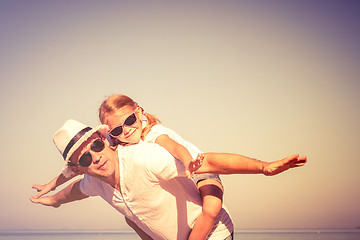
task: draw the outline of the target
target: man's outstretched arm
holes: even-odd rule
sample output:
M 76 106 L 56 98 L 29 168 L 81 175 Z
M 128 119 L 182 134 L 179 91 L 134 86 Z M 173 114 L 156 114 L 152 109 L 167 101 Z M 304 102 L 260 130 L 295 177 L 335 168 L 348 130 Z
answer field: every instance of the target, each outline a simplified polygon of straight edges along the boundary
M 204 172 L 223 174 L 263 174 L 267 176 L 275 175 L 292 168 L 303 166 L 307 160 L 307 156 L 301 156 L 301 157 L 297 154 L 277 161 L 271 162 L 265 162 L 254 159 L 240 155 L 236 154 L 224 153 L 205 153 L 203 157 L 203 161 L 202 166 L 194 173 L 206 173 Z
M 80 183 L 81 179 L 75 181 L 59 192 L 52 196 L 42 196 L 38 198 L 34 197 L 31 197 L 30 200 L 34 203 L 38 203 L 46 206 L 59 207 L 63 204 L 66 203 L 83 199 L 87 198 L 88 196 L 82 193 L 80 189 Z

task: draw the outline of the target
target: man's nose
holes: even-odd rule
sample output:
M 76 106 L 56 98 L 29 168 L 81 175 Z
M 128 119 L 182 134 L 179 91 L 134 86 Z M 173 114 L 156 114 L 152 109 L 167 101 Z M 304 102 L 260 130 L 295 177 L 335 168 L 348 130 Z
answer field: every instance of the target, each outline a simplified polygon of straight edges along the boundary
M 91 151 L 92 159 L 93 164 L 95 164 L 99 163 L 100 159 L 100 156 L 97 155 L 96 152 Z

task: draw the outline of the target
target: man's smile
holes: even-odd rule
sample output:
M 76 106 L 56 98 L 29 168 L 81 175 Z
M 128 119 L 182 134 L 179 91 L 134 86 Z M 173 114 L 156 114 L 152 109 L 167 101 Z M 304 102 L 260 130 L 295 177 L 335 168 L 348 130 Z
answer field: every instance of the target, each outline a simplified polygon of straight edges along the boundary
M 107 159 L 98 169 L 101 170 L 104 168 L 108 161 Z

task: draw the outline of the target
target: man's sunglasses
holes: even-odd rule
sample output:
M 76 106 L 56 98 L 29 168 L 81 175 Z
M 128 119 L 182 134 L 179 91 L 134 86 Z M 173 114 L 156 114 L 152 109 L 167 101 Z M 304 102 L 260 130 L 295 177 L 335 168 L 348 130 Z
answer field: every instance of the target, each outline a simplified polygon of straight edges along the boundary
M 109 131 L 109 135 L 115 138 L 116 138 L 122 134 L 123 132 L 123 126 L 131 126 L 136 123 L 137 119 L 136 114 L 136 108 L 135 111 L 129 116 L 126 119 L 122 125 L 119 125 L 115 127 Z
M 92 156 L 90 152 L 88 151 L 87 150 L 79 159 L 79 165 L 83 167 L 87 167 L 91 165 L 92 161 Z M 99 139 L 94 140 L 91 145 L 90 148 L 93 152 L 100 152 L 105 149 L 105 145 L 102 139 L 101 138 L 97 138 Z M 73 166 L 77 166 L 78 165 L 70 162 L 69 164 Z

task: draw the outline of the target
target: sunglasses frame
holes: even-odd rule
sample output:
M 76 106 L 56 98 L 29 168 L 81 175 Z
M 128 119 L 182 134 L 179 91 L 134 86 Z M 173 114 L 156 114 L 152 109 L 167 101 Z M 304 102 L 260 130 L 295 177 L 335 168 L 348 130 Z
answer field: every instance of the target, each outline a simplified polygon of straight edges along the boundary
M 138 117 L 136 116 L 136 112 L 138 108 L 139 107 L 137 107 L 132 114 L 131 114 L 124 120 L 123 124 L 121 124 L 115 127 L 110 130 L 109 131 L 108 133 L 111 137 L 116 138 L 117 138 L 123 134 L 123 127 L 124 125 L 129 127 L 133 125 L 138 121 Z M 130 125 L 125 124 L 126 122 L 133 114 L 135 117 L 135 122 Z M 111 133 L 114 129 L 119 128 L 120 126 L 122 130 L 120 134 L 116 135 L 114 135 Z

